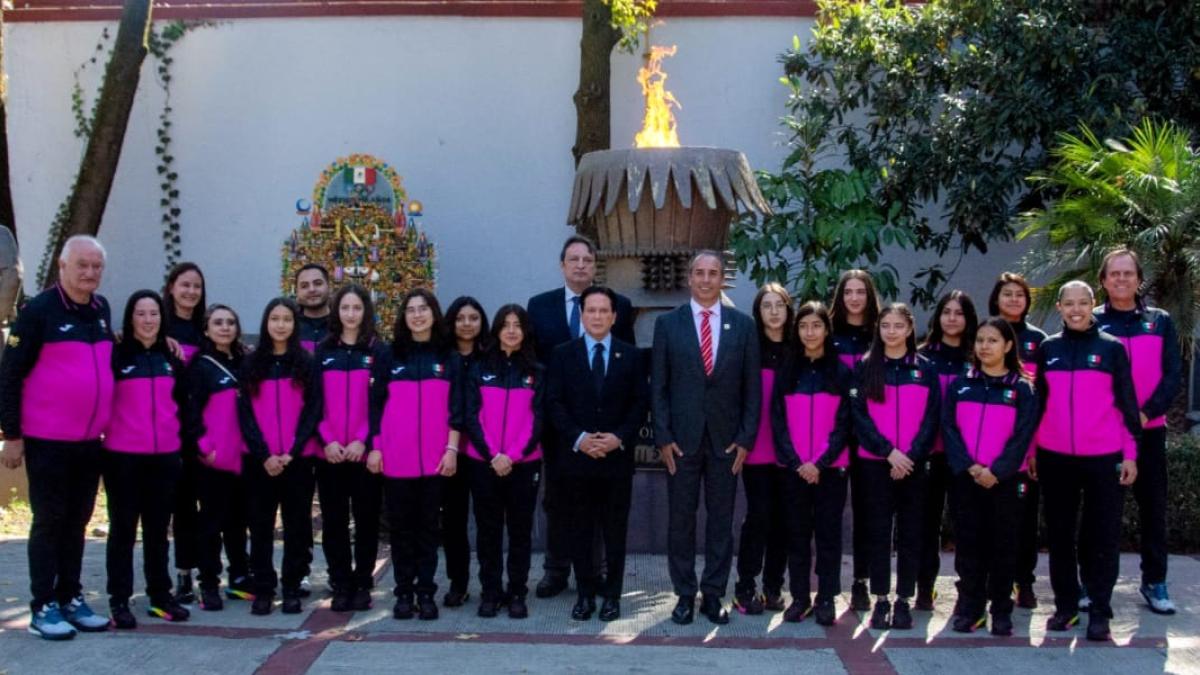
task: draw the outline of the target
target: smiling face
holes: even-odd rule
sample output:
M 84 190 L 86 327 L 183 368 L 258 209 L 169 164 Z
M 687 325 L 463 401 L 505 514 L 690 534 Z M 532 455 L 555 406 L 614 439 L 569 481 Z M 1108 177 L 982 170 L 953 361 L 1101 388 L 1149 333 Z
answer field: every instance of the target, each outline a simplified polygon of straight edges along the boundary
M 159 305 L 154 299 L 148 297 L 139 299 L 134 306 L 132 318 L 134 338 L 146 346 L 153 344 L 157 338 L 162 321 Z
M 454 328 L 456 340 L 466 342 L 474 342 L 479 336 L 482 330 L 482 316 L 472 305 L 464 305 L 456 315 Z
M 984 325 L 977 331 L 974 348 L 976 357 L 983 368 L 990 371 L 996 371 L 1003 367 L 1006 354 L 1014 348 L 1014 344 L 1009 341 L 1005 341 L 1000 331 L 992 325 Z
M 1129 307 L 1135 303 L 1137 291 L 1140 284 L 1136 263 L 1131 255 L 1117 255 L 1109 259 L 1102 282 L 1103 287 L 1111 303 L 1120 307 Z
M 575 243 L 566 248 L 561 266 L 565 284 L 577 293 L 592 285 L 595 277 L 596 269 L 596 263 L 595 256 L 584 243 Z
M 239 330 L 237 317 L 231 311 L 224 309 L 216 309 L 210 316 L 205 328 L 205 334 L 220 351 L 227 351 L 237 338 Z
M 852 321 L 856 320 L 861 321 L 865 315 L 868 301 L 868 291 L 865 282 L 860 279 L 848 279 L 843 287 L 842 300 L 847 312 L 847 318 Z
M 823 354 L 825 342 L 828 334 L 825 324 L 817 314 L 809 314 L 797 320 L 797 334 L 805 350 L 806 355 L 812 358 L 818 358 Z
M 303 270 L 297 277 L 296 286 L 297 301 L 305 312 L 315 316 L 321 314 L 328 306 L 330 294 L 330 287 L 322 271 L 317 269 Z
M 711 307 L 719 300 L 723 278 L 720 260 L 713 255 L 702 255 L 694 261 L 690 270 L 688 284 L 693 299 L 702 306 Z
M 199 273 L 189 269 L 178 276 L 167 291 L 173 299 L 174 309 L 182 315 L 190 316 L 195 311 L 201 300 L 203 292 L 203 281 Z
M 432 333 L 434 318 L 432 309 L 424 297 L 418 296 L 412 296 L 406 304 L 404 311 L 405 322 L 415 341 L 425 341 L 429 339 Z
M 944 306 L 939 316 L 939 321 L 943 336 L 953 338 L 961 338 L 966 328 L 966 318 L 961 303 L 957 300 L 949 300 Z
M 1009 282 L 1002 286 L 998 296 L 997 303 L 1000 313 L 1010 323 L 1020 322 L 1028 307 L 1027 299 L 1024 288 L 1016 283 Z
M 268 316 L 268 335 L 277 351 L 285 350 L 295 328 L 295 317 L 291 309 L 284 305 L 277 305 L 270 312 Z
M 890 351 L 906 350 L 908 337 L 913 334 L 913 326 L 903 314 L 893 311 L 882 315 L 879 321 L 879 336 L 885 348 Z
M 338 312 L 338 316 L 344 331 L 350 331 L 357 334 L 362 325 L 365 309 L 362 299 L 355 292 L 347 292 L 342 298 L 339 303 Z
M 1074 286 L 1064 289 L 1057 304 L 1057 308 L 1067 328 L 1077 331 L 1084 331 L 1090 327 L 1092 320 L 1092 311 L 1094 307 L 1094 301 L 1087 288 L 1080 286 Z
M 522 346 L 524 338 L 524 332 L 521 327 L 519 318 L 516 313 L 510 312 L 505 316 L 502 328 L 499 333 L 499 339 L 500 347 L 506 352 L 510 353 L 519 351 Z
M 761 317 L 764 327 L 769 330 L 781 330 L 785 325 L 787 318 L 787 304 L 784 300 L 778 293 L 769 292 L 763 295 L 759 308 Z

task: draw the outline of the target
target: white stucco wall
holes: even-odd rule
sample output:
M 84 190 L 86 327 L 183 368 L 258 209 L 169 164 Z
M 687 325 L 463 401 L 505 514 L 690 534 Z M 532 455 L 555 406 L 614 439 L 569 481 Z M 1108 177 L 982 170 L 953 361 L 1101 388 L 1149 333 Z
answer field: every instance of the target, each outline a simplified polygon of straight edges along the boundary
M 571 98 L 578 82 L 578 20 L 397 17 L 387 18 L 229 20 L 188 34 L 174 49 L 174 147 L 183 214 L 183 258 L 199 262 L 208 274 L 209 298 L 230 303 L 254 325 L 263 302 L 277 291 L 279 245 L 296 223 L 294 200 L 308 196 L 318 173 L 334 158 L 352 152 L 371 152 L 398 167 L 410 196 L 425 202 L 424 224 L 438 248 L 438 292 L 445 299 L 472 292 L 490 309 L 560 283 L 556 257 L 561 240 L 572 231 L 564 224 L 573 173 L 574 108 Z M 679 55 L 667 61 L 670 88 L 684 105 L 678 120 L 683 143 L 741 148 L 755 167 L 777 167 L 783 154 L 777 124 L 786 97 L 774 61 L 795 34 L 807 35 L 808 19 L 676 19 L 655 28 L 654 42 L 679 45 Z M 9 131 L 19 231 L 30 281 L 45 244 L 46 228 L 66 192 L 83 147 L 71 134 L 70 90 L 73 70 L 90 56 L 104 23 L 7 24 L 6 65 L 9 76 Z M 161 285 L 163 260 L 154 151 L 156 119 L 163 97 L 147 60 L 101 237 L 111 253 L 104 289 L 118 312 L 130 291 Z M 629 144 L 640 123 L 642 101 L 634 76 L 640 59 L 618 54 L 613 59 L 613 145 Z M 748 284 L 742 283 L 734 299 L 748 301 Z M 84 83 L 93 86 L 101 70 L 93 66 Z

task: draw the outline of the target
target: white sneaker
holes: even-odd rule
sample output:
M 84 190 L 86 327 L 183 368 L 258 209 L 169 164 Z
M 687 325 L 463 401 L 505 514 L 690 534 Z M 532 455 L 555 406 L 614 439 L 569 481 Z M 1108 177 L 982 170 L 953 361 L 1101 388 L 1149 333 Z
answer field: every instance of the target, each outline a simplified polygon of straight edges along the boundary
M 109 618 L 93 612 L 82 596 L 78 596 L 65 609 L 66 620 L 77 629 L 84 632 L 101 632 L 106 631 L 109 625 Z
M 38 610 L 34 612 L 27 631 L 46 640 L 59 641 L 72 639 L 76 634 L 76 630 L 64 617 L 57 603 L 53 602 L 44 605 Z
M 1148 585 L 1142 585 L 1140 591 L 1153 613 L 1165 615 L 1172 615 L 1176 613 L 1176 607 L 1169 597 L 1165 583 L 1159 583 Z

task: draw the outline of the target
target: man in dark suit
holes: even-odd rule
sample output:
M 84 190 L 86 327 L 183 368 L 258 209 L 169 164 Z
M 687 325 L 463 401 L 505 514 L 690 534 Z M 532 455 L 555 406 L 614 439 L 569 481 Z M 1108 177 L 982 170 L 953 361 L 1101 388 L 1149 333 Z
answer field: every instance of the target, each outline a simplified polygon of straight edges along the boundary
M 698 583 L 695 570 L 696 520 L 700 490 L 703 485 L 707 515 L 705 565 L 698 589 L 703 593 L 701 612 L 717 625 L 730 621 L 721 599 L 726 589 L 732 561 L 732 519 L 738 474 L 749 448 L 753 446 L 759 422 L 761 396 L 759 343 L 752 318 L 720 302 L 724 263 L 719 253 L 704 250 L 693 257 L 689 265 L 690 302 L 656 319 L 652 358 L 652 402 L 656 444 L 668 471 L 668 550 L 670 575 L 678 601 L 671 618 L 678 625 L 692 623 Z
M 571 618 L 581 621 L 589 619 L 596 608 L 595 597 L 598 591 L 604 598 L 599 617 L 604 622 L 619 618 L 634 465 L 633 453 L 639 427 L 644 420 L 649 397 L 645 371 L 637 347 L 612 336 L 617 295 L 609 288 L 592 287 L 581 293 L 583 335 L 554 349 L 548 376 L 548 416 L 559 442 L 558 478 L 569 495 L 570 552 L 577 579 L 578 599 Z M 602 535 L 607 564 L 607 576 L 602 585 L 598 582 L 594 546 L 597 528 Z
M 560 252 L 560 263 L 565 285 L 532 297 L 526 306 L 534 329 L 535 347 L 539 362 L 548 363 L 555 347 L 584 335 L 580 294 L 594 283 L 596 271 L 596 250 L 592 240 L 575 234 L 565 241 Z M 571 564 L 570 560 L 567 506 L 570 497 L 557 478 L 557 457 L 553 449 L 558 447 L 552 427 L 547 425 L 542 442 L 543 449 L 550 449 L 545 455 L 545 473 L 543 505 L 547 518 L 546 552 L 544 565 L 545 575 L 534 590 L 538 598 L 555 597 L 567 587 Z M 634 314 L 631 302 L 624 296 L 616 294 L 616 320 L 612 332 L 617 339 L 630 344 L 636 344 L 633 331 Z

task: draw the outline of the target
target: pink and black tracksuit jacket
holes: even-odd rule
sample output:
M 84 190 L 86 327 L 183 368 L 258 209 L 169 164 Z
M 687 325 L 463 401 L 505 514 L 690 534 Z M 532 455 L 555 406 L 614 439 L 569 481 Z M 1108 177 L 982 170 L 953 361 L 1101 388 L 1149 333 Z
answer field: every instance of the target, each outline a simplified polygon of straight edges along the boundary
M 453 418 L 455 427 L 465 431 L 471 443 L 467 451 L 468 457 L 489 463 L 496 454 L 505 454 L 515 463 L 538 461 L 543 456 L 539 442 L 544 424 L 543 403 L 545 387 L 545 369 L 539 364 L 531 372 L 527 372 L 510 358 L 501 354 L 483 356 L 474 362 L 463 378 L 463 396 L 455 399 L 463 407 L 454 411 Z
M 173 315 L 167 325 L 167 335 L 177 341 L 183 354 L 183 364 L 188 365 L 199 351 L 201 342 L 202 333 L 191 320 L 181 318 Z M 202 308 L 198 308 L 194 311 L 202 312 Z
M 1118 339 L 1125 348 L 1129 360 L 1138 406 L 1148 419 L 1145 428 L 1150 429 L 1165 426 L 1167 411 L 1183 382 L 1182 363 L 1177 333 L 1170 315 L 1164 310 L 1145 306 L 1140 301 L 1134 310 L 1124 311 L 1114 309 L 1107 303 L 1093 311 L 1100 330 Z
M 306 352 L 300 356 L 309 361 L 310 375 L 304 382 L 298 382 L 293 379 L 293 366 L 285 360 L 287 355 L 275 355 L 267 378 L 260 382 L 256 392 L 252 389 L 245 376 L 242 377 L 243 395 L 239 400 L 239 417 L 249 454 L 259 461 L 265 461 L 270 456 L 289 454 L 294 458 L 318 456 L 321 450 L 315 438 L 316 430 L 322 411 L 317 369 Z
M 862 388 L 862 374 L 865 362 L 856 371 L 855 388 L 851 390 L 853 424 L 860 443 L 857 453 L 859 458 L 871 461 L 884 461 L 892 449 L 897 449 L 918 464 L 925 460 L 932 447 L 940 425 L 940 390 L 938 376 L 925 358 L 915 354 L 911 354 L 899 359 L 884 358 L 884 399 L 880 401 L 867 398 Z
M 1031 379 L 1036 379 L 1038 358 L 1041 345 L 1047 337 L 1046 333 L 1035 326 L 1031 325 L 1026 321 L 1016 322 L 1010 322 L 1017 340 L 1018 354 L 1026 371 Z
M 182 364 L 165 352 L 165 347 L 147 349 L 140 344 L 124 344 L 117 348 L 112 364 L 115 382 L 111 419 L 103 441 L 103 447 L 109 451 L 140 455 L 179 453 L 181 445 L 181 411 L 186 394 L 182 376 Z
M 184 437 L 195 446 L 202 460 L 213 470 L 239 475 L 242 471 L 243 457 L 248 451 L 239 421 L 239 398 L 243 396 L 238 377 L 242 360 L 213 351 L 199 353 L 187 368 L 186 377 L 187 403 L 184 409 Z M 209 456 L 213 457 L 212 463 L 206 463 Z
M 382 453 L 382 474 L 387 478 L 408 479 L 438 476 L 437 468 L 446 448 L 450 429 L 451 402 L 455 394 L 459 359 L 453 354 L 424 343 L 415 343 L 403 356 L 388 351 L 377 361 L 371 393 L 370 418 L 372 448 Z
M 865 326 L 849 326 L 834 332 L 833 341 L 839 360 L 850 369 L 853 374 L 854 369 L 870 349 L 873 336 L 873 327 Z
M 0 364 L 0 423 L 7 439 L 17 439 L 29 436 L 37 439 L 64 442 L 97 441 L 108 426 L 111 416 L 114 381 L 112 368 L 113 342 L 110 308 L 103 296 L 93 294 L 90 303 L 79 305 L 70 300 L 58 284 L 27 301 L 12 328 Z
M 769 417 L 774 438 L 777 463 L 793 473 L 804 463 L 814 463 L 819 469 L 847 467 L 849 463 L 847 440 L 851 424 L 851 406 L 849 396 L 853 383 L 852 371 L 834 354 L 814 361 L 802 355 L 783 367 L 770 397 L 771 409 Z
M 987 468 L 1002 482 L 1016 475 L 1023 465 L 1028 449 L 1038 425 L 1039 411 L 1038 399 L 1032 382 L 1013 373 L 1000 377 L 990 376 L 972 368 L 967 374 L 952 381 L 944 398 L 942 433 L 950 469 L 958 475 L 977 464 Z
M 761 351 L 761 374 L 762 400 L 758 431 L 755 437 L 755 443 L 748 453 L 744 463 L 753 466 L 763 466 L 777 464 L 776 449 L 771 424 L 771 401 L 777 376 L 783 366 L 787 349 L 784 343 L 763 340 Z
M 954 347 L 941 342 L 926 345 L 918 352 L 926 359 L 937 376 L 942 397 L 942 403 L 944 404 L 951 382 L 955 379 L 966 374 L 970 368 L 967 359 L 967 352 L 965 346 Z M 931 454 L 939 454 L 945 452 L 944 444 L 940 430 L 936 435 Z
M 1039 448 L 1055 453 L 1081 457 L 1098 456 L 1121 452 L 1125 460 L 1136 460 L 1136 442 L 1141 430 L 1135 390 L 1125 349 L 1119 340 L 1099 330 L 1095 322 L 1085 332 L 1066 329 L 1043 342 L 1038 367 L 1037 388 L 1043 412 L 1035 440 Z
M 316 428 L 321 447 L 335 442 L 343 446 L 358 441 L 366 447 L 370 445 L 370 393 L 372 373 L 377 362 L 386 356 L 386 347 L 381 341 L 374 341 L 369 345 L 348 345 L 339 341 L 336 345 L 322 343 L 317 347 L 315 359 L 321 385 L 321 397 L 323 404 L 323 414 Z
M 298 318 L 298 328 L 300 335 L 301 344 L 310 354 L 314 354 L 319 346 L 325 341 L 329 330 L 329 320 L 328 316 L 317 318 L 308 317 L 302 314 Z

